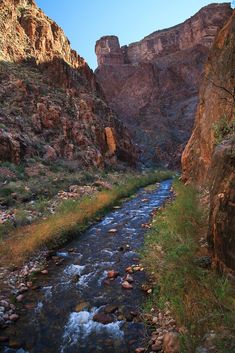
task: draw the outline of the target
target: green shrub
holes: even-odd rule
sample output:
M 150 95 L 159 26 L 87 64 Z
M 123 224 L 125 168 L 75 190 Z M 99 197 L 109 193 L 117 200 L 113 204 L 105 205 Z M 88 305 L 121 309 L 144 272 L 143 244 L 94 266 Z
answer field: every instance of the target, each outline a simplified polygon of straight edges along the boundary
M 6 188 L 1 188 L 0 191 L 0 197 L 6 198 L 8 197 L 14 192 L 11 188 L 5 187 Z
M 7 235 L 8 233 L 12 231 L 14 227 L 12 223 L 9 221 L 5 222 L 4 224 L 0 224 L 0 241 L 3 241 Z
M 17 227 L 23 226 L 29 223 L 29 218 L 28 220 L 29 215 L 27 211 L 21 208 L 20 208 L 15 211 L 15 223 Z
M 235 312 L 232 289 L 228 281 L 213 271 L 199 267 L 195 260 L 200 251 L 199 240 L 203 234 L 206 234 L 207 212 L 203 212 L 198 199 L 198 195 L 195 189 L 177 181 L 173 184 L 176 191 L 176 199 L 163 210 L 158 212 L 153 221 L 151 229 L 147 234 L 142 254 L 144 264 L 153 276 L 154 283 L 157 283 L 152 296 L 148 301 L 145 307 L 145 311 L 149 311 L 154 306 L 164 309 L 167 301 L 169 303 L 172 311 L 177 321 L 178 327 L 185 327 L 185 334 L 182 334 L 181 340 L 182 346 L 182 353 L 195 353 L 196 348 L 201 342 L 203 336 L 211 330 L 215 330 L 220 334 L 225 327 L 229 331 L 234 325 Z
M 34 204 L 34 209 L 41 213 L 44 213 L 46 211 L 48 204 L 48 199 L 46 197 L 42 196 L 40 196 L 36 202 Z
M 215 141 L 216 145 L 220 144 L 224 139 L 231 136 L 235 134 L 235 119 L 234 119 L 231 121 L 228 120 L 227 115 L 224 114 L 213 126 L 214 132 Z

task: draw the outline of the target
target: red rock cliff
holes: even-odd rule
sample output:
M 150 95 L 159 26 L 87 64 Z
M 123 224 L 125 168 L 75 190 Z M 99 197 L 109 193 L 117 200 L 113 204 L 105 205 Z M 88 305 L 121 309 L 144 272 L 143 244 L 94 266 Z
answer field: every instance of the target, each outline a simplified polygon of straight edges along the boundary
M 200 101 L 198 107 L 195 125 L 192 135 L 186 147 L 182 157 L 183 179 L 188 182 L 193 182 L 203 187 L 209 187 L 210 193 L 210 213 L 208 239 L 214 253 L 215 260 L 219 267 L 228 267 L 235 270 L 235 79 L 234 75 L 235 69 L 235 10 L 232 16 L 219 33 L 209 56 L 205 71 L 205 78 L 200 91 Z
M 18 163 L 23 159 L 31 158 L 35 156 L 50 159 L 60 158 L 78 161 L 82 165 L 88 166 L 92 165 L 99 166 L 114 163 L 119 159 L 131 162 L 135 161 L 135 149 L 126 129 L 117 119 L 115 115 L 104 100 L 103 94 L 96 82 L 95 76 L 86 63 L 75 51 L 71 49 L 70 44 L 63 31 L 38 8 L 33 0 L 0 0 L 0 161 L 9 161 Z M 106 134 L 106 128 L 112 129 L 116 145 L 115 152 L 110 150 Z
M 182 151 L 191 133 L 198 99 L 198 90 L 203 69 L 211 46 L 218 31 L 228 19 L 232 12 L 229 2 L 222 4 L 212 4 L 202 9 L 194 16 L 183 23 L 172 28 L 155 32 L 138 42 L 120 48 L 118 38 L 114 36 L 102 37 L 96 44 L 96 52 L 99 64 L 96 74 L 98 81 L 102 87 L 108 102 L 122 120 L 126 122 L 132 130 L 135 137 L 144 150 L 144 160 L 151 159 L 172 165 L 179 164 Z

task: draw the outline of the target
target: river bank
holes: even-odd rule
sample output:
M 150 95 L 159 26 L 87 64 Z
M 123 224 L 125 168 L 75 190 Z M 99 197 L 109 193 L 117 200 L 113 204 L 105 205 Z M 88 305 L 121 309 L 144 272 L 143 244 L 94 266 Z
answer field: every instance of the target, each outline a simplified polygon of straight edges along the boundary
M 136 277 L 140 276 L 140 280 L 143 280 L 144 273 L 138 261 L 138 256 L 132 249 L 138 248 L 141 244 L 143 240 L 143 235 L 147 228 L 147 224 L 146 220 L 149 220 L 150 214 L 154 207 L 159 205 L 167 196 L 169 194 L 170 184 L 166 182 L 167 188 L 161 188 L 155 191 L 152 187 L 142 191 L 141 190 L 133 200 L 128 201 L 121 206 L 116 206 L 114 213 L 118 220 L 118 227 L 109 220 L 109 216 L 105 218 L 101 223 L 105 230 L 106 241 L 112 242 L 115 247 L 114 256 L 117 257 L 116 262 L 124 261 L 121 271 L 118 269 L 113 269 L 109 263 L 108 259 L 104 258 L 105 261 L 98 261 L 97 266 L 103 263 L 102 274 L 110 277 L 112 273 L 108 276 L 107 272 L 111 271 L 115 271 L 120 273 L 115 280 L 111 278 L 111 284 L 116 282 L 121 295 L 125 291 L 134 293 L 136 288 L 127 290 L 129 289 L 123 288 L 128 284 L 132 285 L 125 276 L 128 275 L 127 268 L 131 266 L 136 267 Z M 10 325 L 10 332 L 12 329 L 14 333 L 18 333 L 18 327 L 20 326 L 19 332 L 21 338 L 24 337 L 24 333 L 22 336 L 22 319 L 26 326 L 28 326 L 32 313 L 37 312 L 39 303 L 35 306 L 34 300 L 38 295 L 43 296 L 44 290 L 48 287 L 48 280 L 52 274 L 62 273 L 59 277 L 64 276 L 62 269 L 66 264 L 68 260 L 73 261 L 75 256 L 75 264 L 72 263 L 73 266 L 69 268 L 68 273 L 69 278 L 68 282 L 76 283 L 81 283 L 80 272 L 83 269 L 80 257 L 82 251 L 80 251 L 78 255 L 75 247 L 71 243 L 65 252 L 64 251 L 56 253 L 51 252 L 47 252 L 43 255 L 45 260 L 45 257 L 49 258 L 49 262 L 52 269 L 48 269 L 48 262 L 43 262 L 43 267 L 39 267 L 37 271 L 30 271 L 30 268 L 23 268 L 23 273 L 21 270 L 17 279 L 16 277 L 16 283 L 18 287 L 12 290 L 14 303 L 9 303 L 9 305 L 13 305 L 17 312 L 21 314 L 18 317 L 14 316 L 15 326 Z M 98 250 L 98 256 L 109 257 L 112 249 L 106 249 L 108 244 L 99 243 L 100 240 L 99 235 L 100 231 L 98 231 L 99 227 L 98 224 L 87 230 L 84 234 L 80 236 L 77 242 L 77 246 L 82 246 L 81 240 L 87 241 L 86 236 L 95 230 L 92 241 L 96 242 L 97 248 L 94 249 L 94 244 L 83 247 L 84 251 L 92 251 L 88 254 L 83 254 L 84 259 L 89 258 L 89 255 L 95 255 L 98 248 L 102 245 L 101 254 Z M 131 222 L 133 218 L 139 231 L 141 235 L 140 238 L 136 238 L 136 232 L 132 232 L 131 227 L 126 226 L 126 222 Z M 21 340 L 14 339 L 13 341 L 10 341 L 10 346 L 27 347 L 26 343 Z M 137 289 L 136 301 L 140 304 L 144 294 L 141 287 Z M 85 281 L 93 277 L 89 271 L 82 276 Z M 89 305 L 89 316 L 92 319 L 94 312 L 90 311 L 94 305 Z M 131 212 L 133 202 L 135 207 L 135 201 L 136 197 L 138 207 Z M 119 213 L 121 213 L 120 221 L 122 221 L 122 217 L 126 217 L 125 221 L 124 221 L 119 224 Z M 119 317 L 119 319 L 123 318 L 123 312 L 117 312 Z M 126 215 L 125 213 L 125 205 L 130 209 Z M 89 296 L 89 290 L 82 302 L 86 301 L 87 295 Z M 66 305 L 62 297 L 60 304 Z M 132 244 L 129 244 L 128 237 L 131 237 Z M 7 339 L 9 336 L 2 336 L 2 340 Z M 129 296 L 131 301 L 129 304 L 133 301 L 132 295 Z M 121 235 L 123 244 L 120 243 L 120 237 Z M 39 258 L 38 260 L 38 265 L 41 263 Z M 115 292 L 114 300 L 115 300 L 117 293 Z M 129 310 L 134 314 L 135 310 Z M 135 321 L 135 315 L 131 318 Z M 102 277 L 98 279 L 102 282 Z M 12 279 L 12 287 L 13 285 L 14 279 Z M 57 301 L 52 306 L 59 303 Z M 126 319 L 125 314 L 124 316 L 124 322 Z M 19 315 L 14 313 L 10 315 Z M 129 321 L 131 316 L 129 312 Z M 117 228 L 123 227 L 125 228 L 118 229 Z M 91 246 L 91 250 L 87 249 Z M 143 324 L 141 329 L 143 332 Z M 84 289 L 88 287 L 85 285 Z M 118 296 L 116 300 L 118 301 Z M 88 314 L 83 314 L 87 316 Z

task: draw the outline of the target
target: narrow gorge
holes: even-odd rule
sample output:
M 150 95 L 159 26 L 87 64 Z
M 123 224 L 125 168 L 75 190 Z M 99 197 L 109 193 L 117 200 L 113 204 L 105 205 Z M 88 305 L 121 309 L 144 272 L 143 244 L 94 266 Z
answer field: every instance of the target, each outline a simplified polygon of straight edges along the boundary
M 114 36 L 106 36 L 97 41 L 95 49 L 98 61 L 98 67 L 95 74 L 108 102 L 118 116 L 129 128 L 134 139 L 141 148 L 143 156 L 143 162 L 148 165 L 148 161 L 154 161 L 170 167 L 179 167 L 182 152 L 191 134 L 198 100 L 198 92 L 206 60 L 218 30 L 221 29 L 232 13 L 229 2 L 224 4 L 212 4 L 203 8 L 195 15 L 183 23 L 172 28 L 155 32 L 138 42 L 126 46 L 120 47 L 118 38 Z
M 167 29 L 157 30 L 137 42 L 122 46 L 114 32 L 99 38 L 101 22 L 108 26 L 109 6 L 103 14 L 102 0 L 96 17 L 98 28 L 91 20 L 88 25 L 96 36 L 95 52 L 98 66 L 93 72 L 85 60 L 73 49 L 63 30 L 39 8 L 45 0 L 0 0 L 0 352 L 9 353 L 235 353 L 235 70 L 235 11 L 230 3 L 209 3 L 183 22 Z M 68 1 L 68 9 L 78 6 L 81 13 L 90 10 L 88 3 L 77 4 Z M 61 6 L 52 1 L 46 4 L 61 16 Z M 80 36 L 89 36 L 85 30 Z M 66 19 L 65 13 L 59 18 Z

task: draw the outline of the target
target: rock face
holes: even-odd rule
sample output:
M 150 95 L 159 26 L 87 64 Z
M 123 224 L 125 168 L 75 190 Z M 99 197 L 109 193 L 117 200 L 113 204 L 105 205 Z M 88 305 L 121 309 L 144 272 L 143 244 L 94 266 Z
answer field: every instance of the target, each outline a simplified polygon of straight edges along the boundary
M 235 79 L 234 75 L 235 65 L 235 10 L 230 19 L 219 33 L 217 37 L 208 59 L 205 70 L 205 78 L 200 91 L 200 101 L 198 107 L 195 125 L 192 135 L 187 145 L 182 157 L 183 179 L 188 182 L 193 182 L 201 186 L 208 186 L 210 191 L 210 214 L 208 240 L 214 252 L 214 257 L 220 268 L 228 267 L 235 270 Z
M 214 253 L 214 259 L 219 268 L 223 270 L 225 266 L 234 270 L 235 272 L 235 141 L 235 133 L 233 139 L 233 141 L 229 140 L 218 146 L 215 150 L 212 161 L 211 172 L 210 201 L 210 219 L 208 237 L 209 243 Z
M 213 4 L 201 9 L 196 15 L 183 23 L 172 28 L 155 32 L 136 43 L 121 47 L 116 36 L 106 36 L 97 41 L 95 49 L 99 65 L 95 73 L 99 83 L 102 87 L 108 102 L 118 115 L 131 129 L 136 140 L 142 147 L 144 160 L 162 161 L 173 166 L 178 164 L 183 150 L 192 130 L 198 98 L 198 90 L 203 69 L 210 48 L 218 31 L 231 16 L 232 10 L 229 3 Z
M 62 30 L 37 7 L 33 0 L 0 0 L 0 161 L 8 161 L 19 164 L 23 159 L 39 157 L 49 160 L 63 159 L 68 160 L 75 160 L 83 166 L 93 166 L 101 167 L 107 164 L 115 164 L 118 159 L 134 163 L 136 158 L 135 149 L 126 129 L 117 119 L 113 111 L 109 108 L 97 83 L 94 75 L 84 60 L 75 51 L 71 50 L 69 42 Z M 110 141 L 111 135 L 106 131 L 112 131 L 112 144 Z M 115 140 L 115 149 L 112 147 Z

